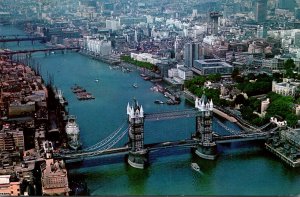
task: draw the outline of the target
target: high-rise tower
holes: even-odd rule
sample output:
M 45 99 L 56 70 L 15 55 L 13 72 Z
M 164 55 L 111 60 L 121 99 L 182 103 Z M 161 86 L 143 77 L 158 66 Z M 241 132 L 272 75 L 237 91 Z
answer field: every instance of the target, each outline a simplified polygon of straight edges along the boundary
M 256 4 L 255 5 L 255 19 L 257 23 L 264 23 L 266 21 L 267 11 L 267 0 L 257 0 Z
M 199 58 L 200 43 L 186 43 L 184 46 L 184 62 L 186 67 L 193 67 L 194 63 L 194 60 L 198 60 Z
M 218 35 L 216 34 L 218 34 L 218 30 L 219 26 L 218 28 L 219 22 L 219 18 L 223 15 L 219 12 L 211 12 L 209 13 L 209 17 L 208 34 Z

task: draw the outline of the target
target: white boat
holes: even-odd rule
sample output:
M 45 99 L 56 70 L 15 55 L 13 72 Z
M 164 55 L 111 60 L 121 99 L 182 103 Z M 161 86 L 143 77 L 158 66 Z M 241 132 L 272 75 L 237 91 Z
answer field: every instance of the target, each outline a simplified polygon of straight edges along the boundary
M 164 104 L 164 102 L 160 100 L 155 100 L 154 103 L 159 104 Z
M 65 128 L 68 138 L 68 143 L 69 147 L 75 150 L 78 150 L 76 149 L 80 148 L 81 144 L 79 140 L 79 134 L 80 132 L 78 124 L 76 122 L 76 117 L 72 115 L 71 115 L 69 116 L 68 117 L 68 121 Z
M 200 168 L 198 164 L 196 163 L 191 163 L 192 170 L 193 168 L 195 171 L 200 172 Z
M 135 83 L 132 85 L 134 88 L 138 88 L 138 87 L 137 83 Z

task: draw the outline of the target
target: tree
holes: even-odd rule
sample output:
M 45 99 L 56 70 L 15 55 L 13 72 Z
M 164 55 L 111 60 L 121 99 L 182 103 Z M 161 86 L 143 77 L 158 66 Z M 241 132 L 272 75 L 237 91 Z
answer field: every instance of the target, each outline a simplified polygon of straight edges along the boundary
M 295 67 L 296 66 L 293 59 L 288 59 L 284 64 L 285 71 L 286 70 L 293 70 Z
M 221 74 L 217 73 L 218 74 L 212 74 L 208 75 L 206 79 L 214 82 L 217 82 L 221 80 Z
M 238 94 L 240 95 L 237 95 L 234 101 L 235 104 L 245 104 L 246 102 L 246 100 L 243 94 Z
M 240 73 L 238 68 L 234 68 L 233 72 L 232 72 L 231 76 L 233 80 L 236 80 L 236 78 Z
M 298 117 L 294 114 L 290 113 L 291 114 L 287 114 L 285 119 L 286 119 L 288 126 L 294 127 L 293 126 L 297 125 L 298 121 Z

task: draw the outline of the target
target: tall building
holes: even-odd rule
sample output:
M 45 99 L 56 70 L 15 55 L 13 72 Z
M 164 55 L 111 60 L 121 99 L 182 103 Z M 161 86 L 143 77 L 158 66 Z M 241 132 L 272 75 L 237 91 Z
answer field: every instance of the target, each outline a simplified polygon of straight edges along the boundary
M 255 11 L 255 18 L 256 22 L 260 23 L 264 23 L 266 21 L 267 9 L 267 0 L 257 0 L 255 7 L 256 8 Z
M 223 15 L 219 12 L 210 12 L 209 15 L 209 23 L 207 31 L 207 32 L 210 36 L 211 34 L 213 35 L 217 35 L 218 33 L 219 17 L 220 17 Z
M 300 8 L 295 8 L 295 19 L 300 20 Z
M 292 10 L 290 11 L 294 10 L 297 5 L 295 1 L 296 0 L 279 0 L 278 3 L 278 7 L 279 9 L 283 9 Z
M 300 48 L 300 32 L 296 32 L 295 35 L 294 41 L 294 45 L 298 48 Z
M 184 62 L 186 67 L 193 67 L 194 63 L 194 60 L 198 60 L 199 58 L 200 47 L 201 47 L 200 43 L 186 43 L 184 46 Z

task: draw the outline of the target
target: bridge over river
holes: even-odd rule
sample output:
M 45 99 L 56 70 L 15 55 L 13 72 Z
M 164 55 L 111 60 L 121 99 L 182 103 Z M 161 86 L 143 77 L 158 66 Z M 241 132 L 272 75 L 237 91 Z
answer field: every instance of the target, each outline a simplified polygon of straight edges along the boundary
M 227 126 L 218 120 L 215 122 L 229 133 L 225 135 L 212 130 L 212 126 L 213 112 L 220 114 L 220 110 L 224 114 L 226 111 L 218 107 L 214 106 L 212 100 L 209 101 L 204 94 L 200 99 L 196 98 L 194 109 L 156 113 L 144 113 L 143 107 L 135 101 L 131 107 L 128 102 L 127 111 L 128 120 L 106 138 L 95 144 L 94 145 L 79 151 L 67 151 L 53 154 L 55 158 L 65 159 L 68 163 L 91 158 L 106 156 L 110 156 L 122 154 L 127 155 L 127 161 L 132 167 L 142 169 L 149 164 L 149 159 L 148 154 L 152 151 L 156 151 L 162 149 L 180 147 L 186 147 L 191 148 L 199 157 L 212 160 L 216 158 L 218 153 L 217 144 L 222 143 L 227 143 L 240 141 L 263 140 L 268 138 L 278 129 L 277 125 L 269 123 L 261 127 L 255 127 L 251 125 L 239 118 L 234 117 L 232 114 L 227 115 L 232 118 L 233 117 L 236 123 L 241 126 L 242 130 L 235 130 Z M 182 118 L 190 118 L 195 117 L 196 131 L 189 139 L 184 139 L 176 141 L 167 141 L 149 144 L 144 144 L 144 121 L 153 121 L 168 120 Z M 124 147 L 114 147 L 123 137 L 128 137 L 128 141 Z

